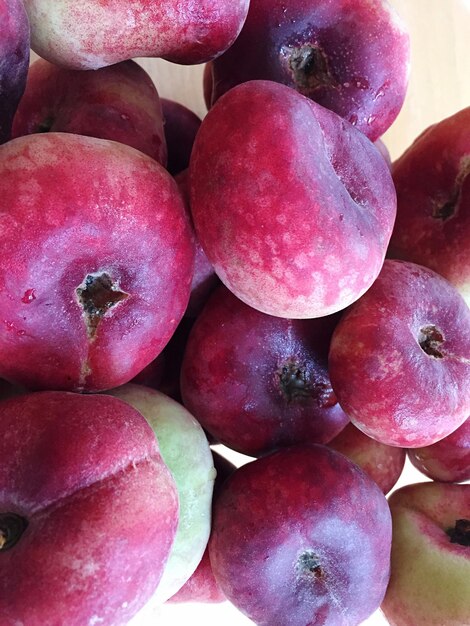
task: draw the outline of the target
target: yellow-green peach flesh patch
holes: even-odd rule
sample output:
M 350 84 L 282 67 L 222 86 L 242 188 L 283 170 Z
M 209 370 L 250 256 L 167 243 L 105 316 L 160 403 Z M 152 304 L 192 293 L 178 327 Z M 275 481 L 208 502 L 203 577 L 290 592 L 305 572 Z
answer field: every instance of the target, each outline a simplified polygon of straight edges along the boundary
M 460 485 L 437 483 L 420 483 L 406 486 L 392 494 L 389 500 L 392 516 L 393 532 L 390 582 L 381 608 L 392 626 L 462 626 L 470 624 L 470 485 Z
M 162 393 L 140 385 L 129 384 L 108 393 L 130 404 L 144 416 L 156 434 L 161 454 L 176 481 L 180 505 L 180 512 L 178 529 L 165 570 L 158 588 L 151 602 L 160 605 L 177 592 L 195 571 L 203 555 L 210 534 L 212 496 L 215 472 L 211 451 L 202 427 L 184 407 Z

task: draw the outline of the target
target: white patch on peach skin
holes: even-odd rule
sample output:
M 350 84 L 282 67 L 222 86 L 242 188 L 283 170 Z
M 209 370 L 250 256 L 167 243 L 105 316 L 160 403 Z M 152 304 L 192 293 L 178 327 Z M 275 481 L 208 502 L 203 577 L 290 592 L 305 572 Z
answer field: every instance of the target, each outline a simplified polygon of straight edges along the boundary
M 470 280 L 461 284 L 455 284 L 455 285 L 457 289 L 460 293 L 469 307 L 470 307 Z

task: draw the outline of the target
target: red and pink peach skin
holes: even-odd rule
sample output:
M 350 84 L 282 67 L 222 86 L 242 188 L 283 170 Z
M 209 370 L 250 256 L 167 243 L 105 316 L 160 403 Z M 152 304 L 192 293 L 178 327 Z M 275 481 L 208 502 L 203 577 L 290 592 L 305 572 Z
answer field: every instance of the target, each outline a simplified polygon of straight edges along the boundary
M 163 125 L 163 113 L 158 93 L 149 75 L 135 62 L 128 61 L 95 71 L 88 72 L 62 69 L 42 59 L 38 59 L 30 67 L 26 88 L 14 119 L 13 138 L 33 133 L 56 132 L 66 132 L 118 141 L 141 151 L 166 166 L 167 162 L 167 151 Z
M 285 86 L 270 81 L 252 81 L 237 86 L 220 98 L 204 119 L 195 141 L 190 166 L 190 202 L 197 237 L 221 281 L 245 303 L 267 314 L 290 318 L 321 317 L 345 308 L 360 297 L 371 286 L 381 269 L 392 230 L 396 211 L 396 196 L 389 169 L 381 155 L 364 135 L 337 115 Z
M 117 142 L 63 133 L 46 133 L 17 138 L 0 147 L 0 209 L 2 217 L 0 273 L 0 289 L 3 294 L 0 306 L 0 376 L 30 388 L 97 391 L 112 388 L 130 380 L 160 353 L 172 335 L 187 306 L 194 261 L 194 245 L 190 225 L 176 183 L 161 165 L 141 152 Z
M 0 402 L 0 421 L 3 427 L 0 443 L 0 621 L 2 625 L 21 624 L 63 624 L 81 626 L 85 624 L 124 625 L 147 601 L 156 589 L 165 567 L 178 523 L 178 498 L 175 483 L 159 452 L 157 441 L 151 428 L 137 411 L 122 401 L 107 396 L 74 394 L 65 392 L 41 392 Z
M 470 307 L 470 248 L 468 244 L 470 236 L 470 106 L 425 130 L 393 165 L 393 176 L 398 198 L 397 218 L 390 243 L 389 256 L 414 262 L 429 267 L 449 280 L 462 294 Z
M 162 57 L 174 63 L 189 64 L 203 63 L 221 54 L 232 44 L 239 33 L 247 15 L 249 0 L 188 0 L 134 0 L 130 3 L 126 0 L 103 1 L 89 0 L 24 0 L 31 24 L 31 46 L 39 56 L 60 66 L 72 69 L 96 69 L 136 57 Z
M 433 444 L 457 429 L 467 418 L 470 412 L 470 310 L 459 293 L 446 279 L 427 268 L 409 262 L 386 260 L 379 276 L 367 293 L 343 315 L 332 337 L 329 358 L 329 370 L 333 388 L 342 407 L 357 427 L 369 436 L 387 445 L 409 448 L 419 448 Z
M 367 436 L 350 422 L 333 440 L 328 443 L 329 447 L 345 455 L 364 470 L 377 484 L 385 495 L 394 487 L 401 475 L 405 464 L 406 452 L 403 448 L 385 445 Z

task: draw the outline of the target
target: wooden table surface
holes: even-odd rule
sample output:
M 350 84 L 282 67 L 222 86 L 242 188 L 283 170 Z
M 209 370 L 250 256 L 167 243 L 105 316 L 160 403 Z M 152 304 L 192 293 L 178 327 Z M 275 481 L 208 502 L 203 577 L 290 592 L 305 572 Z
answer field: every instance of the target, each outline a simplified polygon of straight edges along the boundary
M 384 137 L 393 157 L 398 157 L 424 128 L 465 107 L 470 105 L 470 0 L 390 0 L 408 25 L 412 42 L 412 70 L 410 84 L 405 104 L 399 117 Z M 202 92 L 202 66 L 183 67 L 155 59 L 140 59 L 140 63 L 151 75 L 161 95 L 178 101 L 191 108 L 202 117 L 206 112 Z

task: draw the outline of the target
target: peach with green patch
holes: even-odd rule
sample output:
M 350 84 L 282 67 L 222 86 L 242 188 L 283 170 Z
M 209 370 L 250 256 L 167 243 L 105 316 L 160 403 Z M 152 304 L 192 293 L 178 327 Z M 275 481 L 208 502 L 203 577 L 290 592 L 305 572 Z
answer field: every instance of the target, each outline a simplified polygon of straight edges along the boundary
M 392 626 L 426 625 L 431 626 L 462 626 L 470 623 L 470 485 L 460 485 L 437 483 L 419 483 L 406 486 L 393 493 L 389 500 L 392 516 L 393 532 L 390 582 L 381 608 Z
M 2 433 L 0 440 L 0 624 L 48 624 L 124 626 L 152 596 L 162 576 L 176 532 L 178 521 L 178 497 L 175 483 L 159 452 L 156 438 L 144 418 L 128 404 L 112 397 L 96 395 L 82 395 L 65 392 L 39 392 L 0 402 Z
M 202 557 L 209 537 L 211 522 L 211 507 L 213 487 L 216 474 L 209 445 L 203 429 L 195 419 L 184 407 L 162 393 L 140 385 L 127 384 L 108 393 L 128 403 L 143 415 L 156 435 L 162 457 L 173 476 L 177 486 L 180 508 L 178 529 L 165 570 L 157 590 L 151 600 L 153 606 L 164 602 L 178 591 L 194 572 Z

